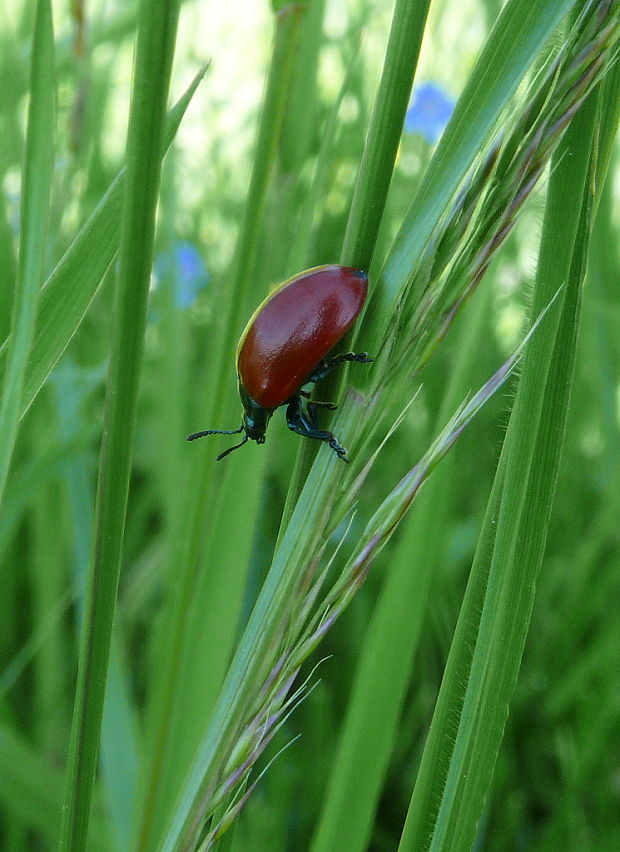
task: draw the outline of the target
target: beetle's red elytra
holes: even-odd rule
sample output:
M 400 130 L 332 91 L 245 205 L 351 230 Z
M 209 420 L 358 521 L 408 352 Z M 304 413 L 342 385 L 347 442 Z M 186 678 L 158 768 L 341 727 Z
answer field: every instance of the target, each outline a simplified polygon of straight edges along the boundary
M 366 363 L 373 361 L 366 353 L 348 353 L 330 356 L 331 351 L 352 325 L 363 307 L 368 292 L 368 275 L 361 270 L 337 265 L 327 265 L 310 269 L 290 278 L 270 293 L 253 314 L 240 338 L 237 350 L 237 368 L 239 391 L 244 409 L 242 426 L 236 430 L 208 430 L 189 435 L 187 441 L 211 434 L 244 434 L 243 441 L 218 455 L 218 461 L 251 439 L 264 444 L 268 422 L 276 408 L 287 404 L 287 424 L 293 432 L 326 442 L 342 460 L 347 461 L 345 450 L 331 432 L 319 429 L 317 409 L 321 407 L 336 409 L 335 404 L 312 401 L 302 386 L 320 381 L 335 365 L 348 361 Z

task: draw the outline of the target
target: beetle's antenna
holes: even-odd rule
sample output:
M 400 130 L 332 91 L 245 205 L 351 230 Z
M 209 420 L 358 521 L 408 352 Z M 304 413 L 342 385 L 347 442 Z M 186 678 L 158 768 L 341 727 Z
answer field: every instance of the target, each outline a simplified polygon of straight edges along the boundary
M 248 437 L 246 433 L 243 439 L 240 443 L 229 448 L 218 455 L 216 460 L 218 461 L 222 459 L 233 451 L 244 445 L 248 441 Z
M 192 441 L 198 438 L 209 435 L 216 434 L 238 434 L 243 432 L 244 428 L 243 424 L 236 430 L 209 430 L 197 432 L 189 435 L 186 439 L 188 441 Z

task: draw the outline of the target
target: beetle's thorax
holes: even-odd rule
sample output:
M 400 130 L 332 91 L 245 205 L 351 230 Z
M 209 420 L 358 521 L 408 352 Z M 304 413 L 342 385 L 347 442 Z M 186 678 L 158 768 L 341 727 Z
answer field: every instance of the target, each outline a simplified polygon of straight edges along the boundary
M 264 443 L 266 429 L 270 418 L 274 409 L 267 409 L 261 406 L 250 397 L 240 381 L 239 383 L 239 392 L 243 407 L 243 423 L 245 431 L 248 437 L 260 444 Z

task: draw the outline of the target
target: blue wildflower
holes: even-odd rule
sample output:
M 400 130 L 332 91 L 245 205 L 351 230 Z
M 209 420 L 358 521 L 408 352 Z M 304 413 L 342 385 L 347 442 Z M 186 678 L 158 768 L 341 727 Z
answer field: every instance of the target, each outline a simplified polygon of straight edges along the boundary
M 425 83 L 414 89 L 412 99 L 405 118 L 405 128 L 407 132 L 420 134 L 430 144 L 437 142 L 454 109 L 454 102 L 440 86 L 434 83 Z
M 200 254 L 194 245 L 188 241 L 178 241 L 172 248 L 157 255 L 154 266 L 155 279 L 158 285 L 165 278 L 172 276 L 174 284 L 175 303 L 178 308 L 183 309 L 190 307 L 194 302 L 200 290 L 208 284 L 209 276 L 206 266 Z

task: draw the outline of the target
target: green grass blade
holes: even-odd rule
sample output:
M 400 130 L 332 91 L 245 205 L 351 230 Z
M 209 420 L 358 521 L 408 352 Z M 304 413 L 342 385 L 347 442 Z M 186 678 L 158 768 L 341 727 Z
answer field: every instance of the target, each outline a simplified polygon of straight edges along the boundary
M 86 842 L 92 789 L 96 768 L 114 609 L 120 566 L 136 416 L 137 396 L 141 363 L 161 166 L 165 143 L 165 114 L 178 18 L 178 2 L 162 5 L 154 0 L 143 0 L 140 7 L 133 88 L 127 143 L 127 175 L 121 227 L 119 264 L 115 304 L 115 315 L 97 498 L 95 543 L 80 650 L 78 681 L 70 748 L 60 848 L 64 850 L 82 850 Z
M 341 265 L 370 270 L 395 164 L 429 10 L 430 0 L 413 4 L 405 0 L 398 0 L 394 10 L 380 83 L 375 101 L 340 254 Z M 290 513 L 318 448 L 306 443 L 299 448 L 281 525 L 283 531 L 290 518 Z M 336 397 L 346 382 L 347 370 L 334 374 L 321 383 L 321 393 L 328 397 Z M 339 343 L 344 349 L 352 348 L 353 333 L 347 336 Z
M 429 590 L 443 550 L 453 496 L 455 459 L 451 454 L 433 475 L 421 493 L 398 546 L 389 562 L 389 572 L 366 633 L 335 759 L 330 775 L 322 811 L 311 849 L 315 852 L 346 848 L 350 852 L 366 849 L 386 769 L 398 735 L 398 725 L 411 675 L 414 657 L 426 612 Z M 434 432 L 438 432 L 470 390 L 472 373 L 481 344 L 481 334 L 487 314 L 489 289 L 480 294 L 468 317 L 457 345 L 461 357 L 451 376 Z
M 0 414 L 0 433 L 3 437 L 0 443 L 0 502 L 4 491 L 17 434 L 20 415 L 22 392 L 34 337 L 39 293 L 44 276 L 45 258 L 54 153 L 55 103 L 54 42 L 51 6 L 49 0 L 38 0 L 35 12 L 31 75 L 31 86 L 21 211 L 20 242 L 17 283 L 13 310 L 11 342 L 7 355 L 7 363 Z
M 80 375 L 79 368 L 66 362 L 56 371 L 50 384 L 54 394 L 59 433 L 65 441 L 77 441 L 77 446 L 61 466 L 61 491 L 66 493 L 73 539 L 72 553 L 73 571 L 72 595 L 76 600 L 78 624 L 82 623 L 86 606 L 86 589 L 93 535 L 92 520 L 95 502 L 95 490 L 91 475 L 92 461 L 90 446 L 96 435 L 89 438 L 83 434 L 81 413 L 85 400 L 105 378 L 105 365 L 100 365 L 86 379 L 81 373 L 83 386 L 76 392 L 76 376 Z M 124 849 L 129 847 L 130 819 L 136 788 L 139 745 L 131 678 L 127 669 L 123 643 L 122 624 L 120 618 L 114 627 L 109 663 L 103 714 L 100 756 L 101 773 L 100 790 L 109 818 L 113 848 Z M 38 644 L 47 637 L 33 636 L 30 641 L 39 654 Z M 53 529 L 57 522 L 56 514 L 49 516 L 49 500 L 45 508 Z M 57 607 L 70 603 L 59 596 Z M 36 433 L 45 434 L 45 426 L 42 422 Z M 59 612 L 55 617 L 62 623 Z M 34 411 L 41 412 L 38 405 Z M 46 568 L 49 574 L 49 559 Z
M 599 155 L 598 179 L 600 186 L 604 185 L 612 159 L 615 146 L 617 140 L 615 130 L 618 126 L 620 113 L 620 63 L 616 60 L 610 69 L 604 80 L 600 106 L 601 116 L 600 142 L 601 148 Z
M 81 323 L 118 251 L 121 211 L 125 180 L 125 168 L 119 173 L 46 281 L 40 297 L 35 336 L 30 359 L 26 367 L 19 417 L 23 418 Z M 184 94 L 167 115 L 165 143 L 167 149 L 172 142 L 187 108 L 205 72 L 204 67 L 195 77 Z M 0 370 L 6 361 L 10 338 L 0 347 Z
M 359 332 L 368 351 L 378 352 L 388 323 L 396 311 L 403 280 L 415 266 L 453 195 L 493 130 L 498 120 L 544 44 L 573 5 L 576 0 L 508 0 L 479 57 L 435 152 L 409 210 L 402 224 L 381 275 L 381 286 L 376 287 Z
M 232 651 L 237 630 L 257 508 L 264 456 L 256 461 L 257 474 L 248 473 L 247 459 L 231 457 L 230 463 L 217 469 L 213 461 L 214 445 L 189 448 L 199 462 L 192 462 L 187 491 L 187 512 L 171 541 L 170 564 L 175 566 L 175 579 L 163 628 L 162 657 L 152 697 L 152 744 L 138 837 L 138 849 L 149 849 L 161 827 L 159 819 L 172 820 L 171 807 L 188 769 L 186 765 L 204 732 L 204 717 L 189 708 L 188 724 L 177 708 L 187 702 L 203 706 L 203 714 L 209 714 Z M 276 161 L 296 61 L 301 30 L 308 4 L 287 4 L 275 15 L 272 49 L 259 122 L 252 174 L 227 289 L 221 292 L 218 308 L 223 315 L 216 326 L 208 364 L 210 389 L 204 418 L 214 426 L 238 419 L 239 402 L 231 376 L 236 340 L 257 296 L 256 287 L 268 283 L 257 269 L 257 257 L 268 190 Z M 198 651 L 209 644 L 206 662 L 210 667 L 193 678 L 192 669 L 206 664 Z M 231 560 L 228 577 L 215 568 L 222 559 Z M 175 764 L 176 748 L 170 746 L 184 740 L 179 752 L 180 760 Z M 238 526 L 228 523 L 231 516 L 244 518 Z M 211 489 L 221 476 L 217 492 Z
M 368 270 L 371 264 L 387 197 L 412 87 L 431 0 L 413 3 L 408 0 L 397 0 L 394 11 L 384 67 L 369 128 L 369 132 L 361 164 L 341 253 L 341 264 Z
M 9 725 L 0 722 L 0 798 L 5 814 L 18 818 L 28 830 L 37 830 L 48 841 L 50 849 L 57 840 L 62 806 L 62 772 L 50 768 L 47 761 Z M 94 810 L 92 836 L 86 849 L 96 852 L 106 852 L 109 848 L 105 822 L 101 818 L 100 810 L 97 806 Z
M 333 495 L 339 493 L 344 472 L 320 452 L 277 550 L 269 573 L 227 675 L 212 718 L 184 787 L 175 817 L 162 847 L 168 851 L 177 848 L 189 825 L 193 831 L 199 825 L 202 799 L 211 784 L 217 783 L 218 772 L 239 721 L 236 710 L 250 700 L 264 665 L 264 651 L 274 641 L 310 554 L 314 552 L 330 511 Z M 487 138 L 509 96 L 529 69 L 529 64 L 570 3 L 532 3 L 527 0 L 513 0 L 507 6 L 470 80 L 469 89 L 480 93 L 482 107 L 476 111 L 469 102 L 464 110 L 470 122 L 483 118 L 482 128 L 461 127 L 462 116 L 449 136 L 451 160 L 445 160 L 446 146 L 438 148 L 442 185 L 434 187 L 432 180 L 425 180 L 426 192 L 433 196 L 426 211 L 424 227 L 431 233 L 455 188 L 443 184 L 447 180 L 458 180 L 478 152 L 479 144 Z M 420 229 L 412 214 L 406 223 L 408 250 L 404 255 L 398 242 L 394 251 L 398 262 L 391 270 L 399 273 L 398 286 L 402 291 L 415 259 L 409 249 L 415 242 L 421 251 L 426 241 L 418 241 Z M 355 408 L 369 410 L 366 401 L 350 399 L 346 416 L 340 410 L 334 419 L 334 431 L 346 441 L 351 423 L 363 420 L 363 414 L 356 421 Z M 395 314 L 394 303 L 389 299 L 380 305 L 386 310 L 385 321 L 389 321 Z M 369 331 L 371 341 L 384 328 L 381 321 Z M 493 70 L 489 71 L 484 61 L 494 57 Z M 369 310 L 363 328 L 372 325 Z
M 4 273 L 0 282 L 0 338 L 4 340 L 10 332 L 13 293 L 17 276 L 17 264 L 13 242 L 13 234 L 6 215 L 3 193 L 0 197 L 0 261 L 3 266 Z
M 592 97 L 572 124 L 559 149 L 551 179 L 542 240 L 533 313 L 547 305 L 557 288 L 567 283 L 561 315 L 552 307 L 539 334 L 535 335 L 525 356 L 523 373 L 470 578 L 399 850 L 465 850 L 471 847 L 492 772 L 520 662 L 532 606 L 535 581 L 542 558 L 556 480 L 573 369 L 585 246 L 588 238 L 591 146 L 596 103 Z M 583 198 L 583 206 L 574 203 L 574 198 Z

